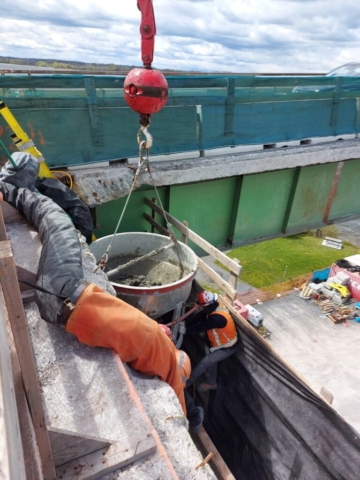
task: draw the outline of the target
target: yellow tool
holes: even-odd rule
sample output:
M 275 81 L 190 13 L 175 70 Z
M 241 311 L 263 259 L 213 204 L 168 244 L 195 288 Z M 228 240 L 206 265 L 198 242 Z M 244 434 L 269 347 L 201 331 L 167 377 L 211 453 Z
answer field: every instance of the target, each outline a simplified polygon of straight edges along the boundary
M 15 118 L 9 109 L 4 102 L 0 100 L 0 113 L 9 126 L 14 132 L 11 137 L 17 148 L 22 152 L 27 152 L 38 158 L 40 162 L 39 174 L 39 178 L 48 177 L 54 178 L 54 176 L 46 164 L 43 156 L 39 150 L 36 147 L 34 143 L 28 136 L 24 131 Z
M 350 292 L 345 286 L 338 284 L 334 283 L 330 283 L 330 286 L 334 289 L 340 292 L 341 296 L 344 298 L 346 298 L 348 296 L 350 296 Z

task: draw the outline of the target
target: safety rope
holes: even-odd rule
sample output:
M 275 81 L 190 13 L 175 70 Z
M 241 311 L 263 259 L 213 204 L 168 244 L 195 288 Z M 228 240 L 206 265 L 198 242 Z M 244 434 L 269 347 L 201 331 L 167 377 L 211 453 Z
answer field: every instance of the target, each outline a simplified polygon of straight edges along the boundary
M 147 126 L 141 126 L 138 132 L 137 137 L 139 148 L 139 157 L 138 166 L 134 176 L 131 188 L 122 211 L 118 222 L 109 244 L 105 252 L 102 256 L 97 267 L 94 271 L 95 274 L 100 269 L 104 269 L 109 258 L 109 254 L 115 237 L 118 231 L 127 207 L 132 193 L 137 183 L 138 178 L 142 170 L 143 169 L 148 171 L 150 178 L 161 208 L 164 218 L 167 223 L 167 230 L 170 238 L 175 244 L 177 240 L 169 222 L 168 223 L 166 213 L 163 206 L 150 168 L 149 157 L 149 151 L 153 143 L 153 136 L 148 132 L 147 128 L 150 124 L 150 119 Z M 141 136 L 143 133 L 146 140 L 142 140 Z M 143 150 L 147 154 L 143 157 Z

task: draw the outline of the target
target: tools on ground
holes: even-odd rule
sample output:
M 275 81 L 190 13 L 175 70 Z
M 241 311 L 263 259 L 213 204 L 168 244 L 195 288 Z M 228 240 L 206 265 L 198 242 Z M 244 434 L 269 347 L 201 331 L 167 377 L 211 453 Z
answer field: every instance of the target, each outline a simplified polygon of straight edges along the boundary
M 46 164 L 43 156 L 37 148 L 32 140 L 28 136 L 17 121 L 10 110 L 4 102 L 0 100 L 0 113 L 13 132 L 11 136 L 14 143 L 20 152 L 27 152 L 31 154 L 37 158 L 40 162 L 39 176 L 40 178 L 47 177 L 54 177 L 50 170 Z

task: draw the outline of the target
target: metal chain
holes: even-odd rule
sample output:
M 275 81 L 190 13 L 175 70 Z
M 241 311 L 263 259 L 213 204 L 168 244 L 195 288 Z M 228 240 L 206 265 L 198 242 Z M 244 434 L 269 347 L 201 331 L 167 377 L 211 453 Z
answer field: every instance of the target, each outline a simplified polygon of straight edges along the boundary
M 94 271 L 95 274 L 100 269 L 104 269 L 109 258 L 109 254 L 115 237 L 117 233 L 121 223 L 128 204 L 132 193 L 136 185 L 139 176 L 143 167 L 149 172 L 150 178 L 158 199 L 165 219 L 167 223 L 167 230 L 170 238 L 175 244 L 177 240 L 169 222 L 167 220 L 166 214 L 164 209 L 150 169 L 149 156 L 149 151 L 153 143 L 153 136 L 148 132 L 147 128 L 149 125 L 146 126 L 141 126 L 137 135 L 137 139 L 139 147 L 139 156 L 138 167 L 134 176 L 133 182 L 129 193 L 116 227 L 109 244 L 105 252 L 102 256 L 97 267 Z M 145 136 L 146 140 L 141 139 L 142 132 Z M 143 149 L 146 153 L 145 159 L 143 156 Z
M 155 182 L 151 170 L 149 160 L 149 150 L 152 145 L 153 141 L 153 137 L 151 135 L 147 130 L 147 126 L 141 126 L 138 135 L 138 141 L 140 152 L 140 156 L 142 155 L 140 151 L 145 150 L 146 154 L 145 162 L 146 168 L 150 176 L 151 182 L 154 189 L 160 205 L 164 218 L 166 222 L 168 234 L 171 240 L 176 244 L 177 240 L 169 222 L 168 222 L 166 214 L 160 196 L 156 187 Z M 141 132 L 145 135 L 146 140 L 141 142 Z
M 162 209 L 163 216 L 166 222 L 168 235 L 169 235 L 170 239 L 176 244 L 177 240 L 170 224 L 167 219 L 166 213 L 163 206 L 162 202 L 154 181 L 150 167 L 150 165 L 148 162 L 147 169 L 148 170 L 150 177 L 151 181 L 160 205 L 161 211 Z
M 139 177 L 141 170 L 146 163 L 145 162 L 146 159 L 142 156 L 141 148 L 139 148 L 139 156 L 138 167 L 135 173 L 132 185 L 129 193 L 118 222 L 109 244 L 105 252 L 102 256 L 97 267 L 94 271 L 95 274 L 99 269 L 104 269 L 107 262 L 109 258 L 109 253 L 111 249 L 114 239 L 117 233 L 121 223 L 124 215 L 132 193 L 136 185 L 138 177 Z

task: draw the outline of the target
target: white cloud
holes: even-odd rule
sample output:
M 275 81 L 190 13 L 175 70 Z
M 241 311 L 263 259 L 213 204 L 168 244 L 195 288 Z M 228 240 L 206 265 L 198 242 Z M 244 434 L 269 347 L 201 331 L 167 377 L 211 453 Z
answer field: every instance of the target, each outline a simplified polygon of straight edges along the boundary
M 338 3 L 326 0 L 192 0 L 153 0 L 157 27 L 153 67 L 188 70 L 247 72 L 271 72 L 278 73 L 326 72 L 348 61 L 360 61 L 360 29 L 358 19 L 360 15 L 360 2 L 356 0 L 344 0 Z M 63 60 L 74 60 L 96 63 L 112 63 L 130 65 L 141 65 L 139 28 L 141 17 L 136 5 L 136 0 L 119 1 L 107 0 L 98 1 L 90 0 L 34 0 L 30 3 L 26 0 L 1 0 L 2 27 L 0 33 L 0 55 L 33 58 L 49 58 Z

